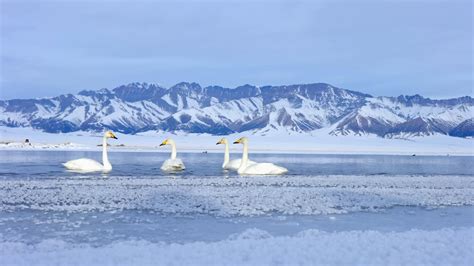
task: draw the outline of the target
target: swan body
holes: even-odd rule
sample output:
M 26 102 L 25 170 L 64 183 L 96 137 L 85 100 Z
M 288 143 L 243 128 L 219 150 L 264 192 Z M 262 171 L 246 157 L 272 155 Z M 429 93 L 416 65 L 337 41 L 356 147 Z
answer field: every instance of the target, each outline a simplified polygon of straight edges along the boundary
M 237 172 L 242 175 L 275 175 L 284 174 L 288 172 L 286 168 L 276 165 L 272 163 L 257 163 L 249 164 L 248 155 L 248 139 L 245 137 L 243 137 L 234 142 L 234 144 L 243 144 L 244 147 L 242 155 L 241 164 L 238 169 Z
M 108 172 L 112 170 L 112 166 L 108 160 L 107 147 L 107 139 L 110 138 L 118 139 L 111 131 L 108 131 L 104 134 L 102 146 L 103 147 L 102 154 L 102 159 L 103 163 L 102 164 L 94 160 L 86 158 L 82 158 L 74 160 L 70 160 L 62 165 L 69 170 L 73 171 L 82 172 L 97 172 L 99 171 Z
M 254 163 L 256 164 L 249 165 L 241 170 L 239 168 L 238 172 L 239 174 L 252 175 L 277 175 L 286 173 L 289 171 L 285 168 L 279 166 L 272 163 Z
M 183 163 L 181 159 L 177 158 L 175 159 L 168 159 L 164 161 L 160 169 L 164 171 L 180 171 L 185 169 L 184 163 Z
M 171 146 L 172 150 L 170 159 L 165 160 L 160 169 L 164 171 L 180 171 L 185 169 L 185 166 L 181 159 L 177 158 L 176 144 L 175 143 L 172 139 L 167 139 L 161 143 L 160 146 L 169 145 Z
M 93 172 L 106 170 L 110 171 L 112 169 L 105 168 L 104 165 L 94 160 L 86 158 L 80 158 L 82 159 L 71 160 L 63 164 L 67 169 L 75 171 L 89 172 Z
M 242 161 L 243 160 L 239 159 L 230 160 L 229 146 L 228 141 L 226 138 L 223 138 L 217 142 L 216 145 L 223 144 L 225 145 L 224 160 L 222 167 L 223 169 L 228 170 L 238 170 L 239 166 L 240 167 Z M 247 164 L 255 164 L 255 162 L 248 160 Z
M 235 160 L 230 160 L 228 163 L 224 164 L 223 164 L 222 168 L 228 170 L 238 170 L 239 166 L 240 168 L 241 163 L 241 159 L 233 159 Z

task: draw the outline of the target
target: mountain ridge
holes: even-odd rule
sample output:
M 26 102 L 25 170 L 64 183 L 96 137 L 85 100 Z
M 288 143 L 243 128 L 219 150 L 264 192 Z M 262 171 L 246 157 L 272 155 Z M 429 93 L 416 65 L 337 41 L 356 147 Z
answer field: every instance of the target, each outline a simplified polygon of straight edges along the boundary
M 255 134 L 265 134 L 272 131 L 280 131 L 296 133 L 310 132 L 324 128 L 333 128 L 328 134 L 339 135 L 357 135 L 374 134 L 381 137 L 390 138 L 424 136 L 438 134 L 460 137 L 472 137 L 472 122 L 474 110 L 474 99 L 469 96 L 446 99 L 430 99 L 417 94 L 392 97 L 376 96 L 356 91 L 339 88 L 326 83 L 316 83 L 259 87 L 247 84 L 233 88 L 227 88 L 215 85 L 203 87 L 194 82 L 181 82 L 168 88 L 155 84 L 136 82 L 110 89 L 90 90 L 82 90 L 75 94 L 67 94 L 46 98 L 0 100 L 0 125 L 11 127 L 30 127 L 53 133 L 79 131 L 101 131 L 105 128 L 131 134 L 151 130 L 180 131 L 191 133 L 206 133 L 220 135 L 250 131 Z

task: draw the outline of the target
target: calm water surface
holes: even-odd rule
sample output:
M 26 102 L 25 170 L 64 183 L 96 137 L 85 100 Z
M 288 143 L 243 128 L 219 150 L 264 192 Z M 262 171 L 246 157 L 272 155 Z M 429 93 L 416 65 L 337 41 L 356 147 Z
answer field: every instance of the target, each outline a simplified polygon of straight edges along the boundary
M 407 156 L 385 155 L 321 155 L 299 154 L 251 154 L 251 159 L 260 162 L 271 162 L 285 167 L 289 169 L 288 175 L 474 175 L 474 157 L 466 156 Z M 0 151 L 0 178 L 42 178 L 73 177 L 79 174 L 66 171 L 61 163 L 71 160 L 85 157 L 101 161 L 101 152 L 67 151 Z M 163 173 L 160 169 L 162 162 L 170 156 L 166 153 L 142 152 L 111 152 L 108 157 L 113 166 L 113 171 L 107 176 L 169 176 L 169 173 Z M 218 153 L 180 153 L 179 157 L 183 160 L 188 169 L 175 175 L 185 177 L 199 176 L 200 177 L 221 175 L 226 176 L 236 176 L 235 172 L 222 171 L 221 167 L 223 160 L 223 155 Z M 240 154 L 232 154 L 231 159 L 239 158 Z

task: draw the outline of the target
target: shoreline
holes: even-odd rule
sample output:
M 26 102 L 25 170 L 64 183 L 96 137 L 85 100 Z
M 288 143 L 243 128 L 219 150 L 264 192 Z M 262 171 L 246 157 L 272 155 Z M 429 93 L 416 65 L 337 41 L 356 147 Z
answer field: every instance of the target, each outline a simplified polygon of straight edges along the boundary
M 250 138 L 249 153 L 262 153 L 273 154 L 277 153 L 292 154 L 370 155 L 395 155 L 410 156 L 414 154 L 424 156 L 474 156 L 474 138 L 459 138 L 442 135 L 436 135 L 406 139 L 388 139 L 371 135 L 355 136 L 351 135 L 345 136 L 334 136 L 321 131 L 290 135 L 283 132 L 265 135 L 253 135 L 249 132 L 224 136 L 217 136 L 206 134 L 192 134 L 161 132 L 152 131 L 133 135 L 116 133 L 118 140 L 109 140 L 110 152 L 161 152 L 168 153 L 170 149 L 158 146 L 163 140 L 170 137 L 174 139 L 177 144 L 178 153 L 182 152 L 195 153 L 222 153 L 225 148 L 220 145 L 216 147 L 216 142 L 224 137 L 231 141 L 243 136 Z M 93 132 L 47 133 L 29 128 L 11 128 L 0 126 L 0 151 L 43 151 L 47 150 L 66 151 L 101 151 L 101 146 L 102 134 Z M 242 149 L 240 145 L 230 145 L 230 152 L 240 154 Z M 29 144 L 25 143 L 26 138 L 31 142 Z
M 474 156 L 474 153 L 454 152 L 450 153 L 434 152 L 424 152 L 414 153 L 410 151 L 402 152 L 392 152 L 382 151 L 378 152 L 374 151 L 359 151 L 315 150 L 292 150 L 262 149 L 254 149 L 251 153 L 258 154 L 277 154 L 318 155 L 363 155 L 386 156 L 442 156 L 465 157 L 470 157 Z M 79 147 L 81 148 L 53 147 L 57 144 L 52 144 L 52 147 L 33 147 L 29 146 L 21 147 L 5 147 L 0 146 L 0 152 L 5 151 L 16 151 L 47 152 L 51 151 L 74 152 L 102 152 L 101 147 Z M 140 147 L 112 147 L 107 148 L 109 153 L 123 152 L 138 153 L 163 153 L 167 154 L 171 152 L 166 149 L 161 149 L 153 147 L 148 147 L 144 146 Z M 204 150 L 200 148 L 188 148 L 184 149 L 180 149 L 178 153 L 209 154 L 218 154 L 223 153 L 223 149 L 212 149 Z M 241 154 L 239 150 L 230 151 L 230 154 Z

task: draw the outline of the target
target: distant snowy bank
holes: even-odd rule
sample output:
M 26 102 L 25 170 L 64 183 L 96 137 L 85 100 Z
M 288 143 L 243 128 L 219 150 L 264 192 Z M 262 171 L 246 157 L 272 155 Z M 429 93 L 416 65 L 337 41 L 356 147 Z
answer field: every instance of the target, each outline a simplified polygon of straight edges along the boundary
M 457 138 L 441 135 L 437 135 L 404 139 L 387 139 L 378 137 L 374 135 L 358 136 L 334 136 L 322 131 L 318 131 L 311 133 L 271 133 L 265 136 L 246 133 L 224 136 L 231 140 L 244 136 L 250 137 L 250 152 L 287 153 L 351 154 L 365 154 L 436 155 L 474 155 L 474 139 Z M 99 150 L 98 146 L 101 142 L 102 134 L 87 132 L 80 132 L 53 134 L 35 130 L 30 128 L 18 128 L 0 127 L 0 149 L 19 150 Z M 216 141 L 223 137 L 206 134 L 192 134 L 149 131 L 135 135 L 117 134 L 118 140 L 109 142 L 112 147 L 111 151 L 168 151 L 158 147 L 162 140 L 171 136 L 178 144 L 178 151 L 197 152 L 220 152 L 222 148 L 215 145 Z M 241 147 L 233 145 L 234 151 L 239 152 Z M 30 143 L 24 143 L 27 138 Z
M 402 232 L 359 231 L 337 232 L 326 232 L 312 229 L 303 231 L 293 236 L 283 236 L 275 237 L 265 231 L 257 229 L 248 229 L 238 235 L 232 235 L 226 240 L 208 243 L 200 242 L 181 244 L 153 243 L 145 241 L 121 241 L 108 245 L 96 247 L 85 244 L 70 244 L 61 240 L 44 240 L 37 244 L 32 245 L 16 242 L 0 242 L 0 255 L 3 265 L 470 265 L 474 259 L 474 228 L 447 228 L 433 231 L 413 230 Z

